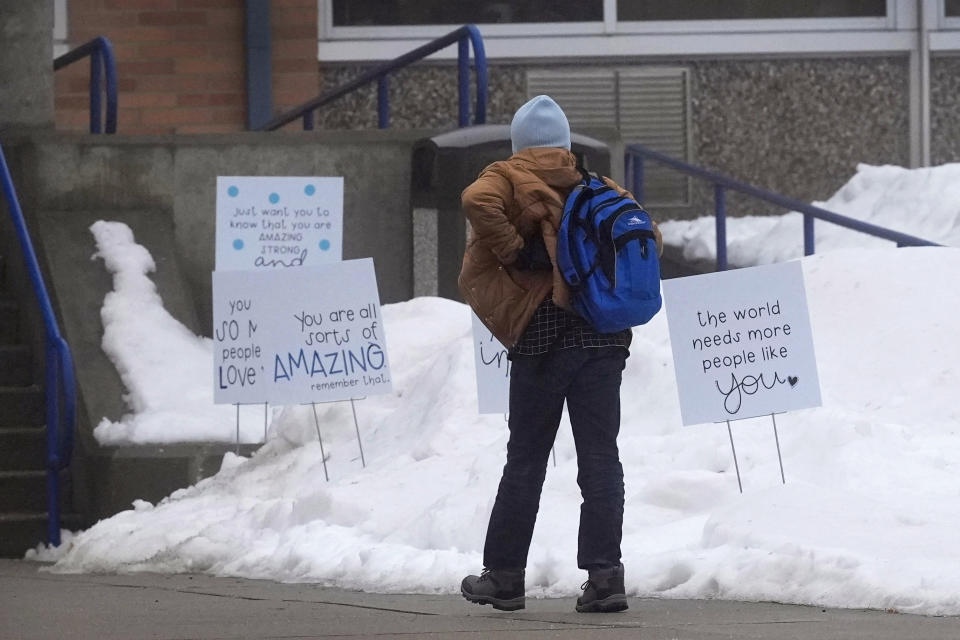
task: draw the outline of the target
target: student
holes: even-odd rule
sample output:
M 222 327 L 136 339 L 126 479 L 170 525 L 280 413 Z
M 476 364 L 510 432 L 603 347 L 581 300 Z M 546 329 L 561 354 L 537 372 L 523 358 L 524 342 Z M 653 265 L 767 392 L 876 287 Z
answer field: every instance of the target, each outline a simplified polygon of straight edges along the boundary
M 459 290 L 481 320 L 509 350 L 511 365 L 507 459 L 487 530 L 481 576 L 468 575 L 460 586 L 465 599 L 503 610 L 517 610 L 525 607 L 524 573 L 548 459 L 566 400 L 578 458 L 578 483 L 582 492 L 577 564 L 589 574 L 575 608 L 583 612 L 621 611 L 627 608 L 620 548 L 624 500 L 623 474 L 616 441 L 620 424 L 620 383 L 632 336 L 630 330 L 600 335 L 569 309 L 570 293 L 556 266 L 557 234 L 566 197 L 583 177 L 570 150 L 570 129 L 564 112 L 550 97 L 541 94 L 519 108 L 511 124 L 512 157 L 489 165 L 462 194 L 462 208 L 472 228 L 459 279 Z M 607 184 L 624 194 L 624 190 L 607 178 Z M 655 229 L 658 250 L 662 247 L 659 232 Z

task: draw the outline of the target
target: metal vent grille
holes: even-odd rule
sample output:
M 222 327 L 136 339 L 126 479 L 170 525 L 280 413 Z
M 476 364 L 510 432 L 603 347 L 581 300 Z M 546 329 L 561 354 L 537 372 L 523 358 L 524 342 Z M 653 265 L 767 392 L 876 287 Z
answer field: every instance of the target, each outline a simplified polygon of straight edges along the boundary
M 625 144 L 638 143 L 683 161 L 691 162 L 689 71 L 684 68 L 645 67 L 626 69 L 597 69 L 531 70 L 527 71 L 527 95 L 549 94 L 562 105 L 573 128 L 605 127 L 618 129 Z M 690 181 L 688 177 L 652 162 L 645 163 L 645 204 L 664 206 L 688 206 L 690 201 Z
M 561 105 L 573 129 L 591 127 L 617 128 L 617 75 L 613 69 L 582 69 L 571 72 L 561 71 L 529 70 L 527 74 L 527 98 L 542 94 L 548 94 Z

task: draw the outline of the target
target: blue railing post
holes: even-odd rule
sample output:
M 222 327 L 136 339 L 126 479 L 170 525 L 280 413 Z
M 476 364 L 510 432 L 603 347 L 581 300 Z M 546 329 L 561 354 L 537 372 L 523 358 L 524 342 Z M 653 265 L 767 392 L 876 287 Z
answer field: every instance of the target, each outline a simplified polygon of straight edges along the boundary
M 717 256 L 716 267 L 717 271 L 724 271 L 728 268 L 727 255 L 725 191 L 722 185 L 714 184 L 715 206 L 716 238 L 716 252 Z
M 314 111 L 310 110 L 305 112 L 302 117 L 304 130 L 314 130 L 315 123 L 314 118 Z
M 488 71 L 483 40 L 478 28 L 472 24 L 465 27 L 473 49 L 473 55 L 476 79 L 476 102 L 474 118 L 474 124 L 484 124 L 486 120 L 486 107 L 488 96 Z M 469 100 L 468 96 L 464 99 Z
M 100 45 L 100 50 L 105 73 L 106 116 L 105 133 L 112 134 L 116 133 L 117 125 L 118 104 L 115 65 L 115 61 L 112 44 L 107 38 L 99 37 Z
M 46 462 L 48 491 L 47 493 L 48 529 L 48 544 L 55 546 L 60 546 L 59 471 L 60 467 L 58 446 L 59 436 L 59 423 L 57 373 L 57 359 L 55 346 L 49 335 L 46 340 L 45 349 L 46 374 L 45 379 L 47 438 L 47 458 Z
M 633 183 L 635 187 L 634 196 L 642 205 L 645 200 L 645 188 L 644 159 L 642 155 L 634 155 L 632 158 L 632 163 Z
M 60 544 L 59 471 L 66 468 L 71 456 L 76 415 L 76 386 L 73 371 L 73 362 L 67 342 L 62 338 L 32 243 L 3 151 L 0 146 L 0 181 L 15 233 L 22 251 L 24 261 L 43 320 L 45 333 L 45 409 L 47 450 L 46 455 L 48 524 L 48 542 L 56 546 Z
M 468 35 L 463 35 L 458 42 L 458 127 L 464 127 L 469 125 L 469 44 Z
M 805 256 L 813 255 L 815 251 L 815 243 L 814 224 L 815 218 L 809 214 L 803 214 L 803 230 L 804 252 Z
M 91 63 L 89 88 L 90 96 L 90 132 L 96 134 L 103 132 L 101 90 L 106 93 L 106 133 L 111 134 L 116 133 L 117 119 L 117 91 L 115 62 L 112 46 L 109 40 L 100 36 L 56 58 L 53 63 L 54 72 L 90 55 Z M 105 90 L 103 80 L 105 76 Z
M 390 124 L 389 86 L 389 77 L 385 74 L 378 79 L 378 128 L 383 129 L 389 128 Z
M 90 100 L 89 104 L 90 112 L 90 134 L 99 134 L 102 132 L 101 121 L 101 105 L 100 92 L 102 83 L 101 80 L 101 73 L 102 65 L 101 56 L 98 50 L 93 50 L 90 56 L 90 66 L 89 89 Z

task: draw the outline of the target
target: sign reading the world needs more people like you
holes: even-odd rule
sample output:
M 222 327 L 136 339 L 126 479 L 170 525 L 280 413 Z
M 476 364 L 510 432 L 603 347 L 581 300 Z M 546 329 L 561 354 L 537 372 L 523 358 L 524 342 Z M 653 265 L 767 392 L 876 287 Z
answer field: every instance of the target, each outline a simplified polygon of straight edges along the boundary
M 801 263 L 792 262 L 664 280 L 663 286 L 683 424 L 687 425 L 755 417 L 821 405 L 820 391 Z
M 373 260 L 365 258 L 294 270 L 220 271 L 213 272 L 214 364 L 215 403 L 258 403 L 293 404 L 342 400 L 392 392 L 392 386 Z
M 318 177 L 222 176 L 217 178 L 216 199 L 216 270 L 251 270 L 265 268 L 310 266 L 340 261 L 342 257 L 343 177 Z

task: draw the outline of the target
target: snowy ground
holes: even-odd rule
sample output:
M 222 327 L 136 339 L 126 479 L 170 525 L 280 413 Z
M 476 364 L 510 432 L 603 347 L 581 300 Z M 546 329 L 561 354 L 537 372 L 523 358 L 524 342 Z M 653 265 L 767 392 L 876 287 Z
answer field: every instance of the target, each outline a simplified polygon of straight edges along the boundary
M 782 486 L 770 420 L 743 421 L 733 426 L 745 491 L 740 496 L 725 426 L 681 427 L 665 314 L 637 330 L 622 389 L 623 417 L 620 442 L 627 489 L 623 552 L 630 595 L 766 600 L 848 607 L 890 608 L 915 613 L 960 614 L 960 548 L 954 543 L 960 522 L 960 409 L 956 402 L 960 345 L 955 332 L 960 293 L 949 274 L 960 274 L 960 250 L 883 248 L 836 251 L 803 259 L 824 407 L 777 416 L 787 484 Z M 396 393 L 365 400 L 357 405 L 367 467 L 361 468 L 349 404 L 325 405 L 320 414 L 331 480 L 326 483 L 310 407 L 288 407 L 272 422 L 269 442 L 249 460 L 228 455 L 219 474 L 153 505 L 143 502 L 69 539 L 60 550 L 38 554 L 61 557 L 54 571 L 189 571 L 317 583 L 381 592 L 454 592 L 464 574 L 480 569 L 484 530 L 504 460 L 506 431 L 502 416 L 477 416 L 469 309 L 441 299 L 423 298 L 383 308 Z M 528 595 L 574 596 L 584 576 L 575 563 L 579 501 L 573 441 L 565 424 L 556 443 L 556 465 L 549 468 L 528 567 Z M 181 383 L 209 390 L 209 347 L 201 345 L 197 377 Z M 158 344 L 198 341 L 173 326 L 154 332 Z M 203 416 L 210 407 L 180 402 L 180 411 Z M 123 378 L 130 385 L 150 386 L 130 369 Z M 128 267 L 145 278 L 144 259 Z

